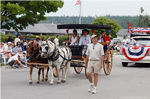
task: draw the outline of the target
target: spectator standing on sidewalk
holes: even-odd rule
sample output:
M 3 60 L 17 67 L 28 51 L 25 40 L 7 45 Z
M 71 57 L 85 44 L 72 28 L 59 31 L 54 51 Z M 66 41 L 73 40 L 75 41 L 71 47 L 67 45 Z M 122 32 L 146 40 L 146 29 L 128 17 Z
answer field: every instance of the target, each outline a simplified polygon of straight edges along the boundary
M 15 39 L 14 41 L 15 45 L 16 46 L 17 46 L 17 42 L 22 40 L 20 40 L 20 36 L 22 35 L 18 34 Z
M 56 46 L 59 46 L 59 36 L 57 35 L 53 42 L 54 42 Z

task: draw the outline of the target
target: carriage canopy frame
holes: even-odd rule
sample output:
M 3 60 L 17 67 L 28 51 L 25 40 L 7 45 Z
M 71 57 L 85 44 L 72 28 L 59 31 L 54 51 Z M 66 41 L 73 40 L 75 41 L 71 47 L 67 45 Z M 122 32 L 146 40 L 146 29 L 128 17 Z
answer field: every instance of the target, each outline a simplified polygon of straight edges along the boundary
M 89 24 L 59 24 L 61 25 L 57 25 L 57 29 L 106 29 L 110 30 L 111 28 L 111 26 L 109 25 L 103 25 Z

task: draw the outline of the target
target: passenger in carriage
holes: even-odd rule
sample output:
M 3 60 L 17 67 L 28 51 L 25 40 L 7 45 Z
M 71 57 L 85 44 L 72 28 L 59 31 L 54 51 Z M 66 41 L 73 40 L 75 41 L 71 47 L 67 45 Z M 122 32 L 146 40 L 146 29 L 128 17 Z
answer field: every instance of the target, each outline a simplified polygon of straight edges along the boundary
M 85 30 L 82 30 L 82 35 L 79 41 L 79 45 L 86 45 L 91 44 L 91 39 L 89 35 L 88 36 L 89 32 L 87 29 L 83 29 Z
M 72 43 L 70 43 L 70 38 L 72 37 L 67 37 L 67 39 L 63 42 L 63 46 L 68 46 Z
M 77 33 L 77 30 L 73 30 L 73 34 L 70 38 L 69 41 L 72 43 L 69 45 L 78 45 L 79 37 Z
M 110 46 L 111 41 L 109 37 L 109 36 L 106 35 L 104 31 L 101 32 L 102 38 L 102 42 L 106 43 L 104 46 L 104 52 L 106 52 L 106 49 L 107 51 L 109 44 Z
M 102 35 L 100 33 L 98 36 L 98 43 L 101 43 L 102 41 Z

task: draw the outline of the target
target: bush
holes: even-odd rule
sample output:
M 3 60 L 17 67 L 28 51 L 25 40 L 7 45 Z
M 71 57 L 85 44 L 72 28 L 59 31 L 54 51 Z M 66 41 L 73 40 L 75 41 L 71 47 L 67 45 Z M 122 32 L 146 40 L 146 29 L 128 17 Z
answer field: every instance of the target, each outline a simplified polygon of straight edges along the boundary
M 1 33 L 0 38 L 0 42 L 7 42 L 8 38 L 10 35 L 6 35 Z M 14 40 L 16 36 L 14 35 L 12 35 L 12 36 Z

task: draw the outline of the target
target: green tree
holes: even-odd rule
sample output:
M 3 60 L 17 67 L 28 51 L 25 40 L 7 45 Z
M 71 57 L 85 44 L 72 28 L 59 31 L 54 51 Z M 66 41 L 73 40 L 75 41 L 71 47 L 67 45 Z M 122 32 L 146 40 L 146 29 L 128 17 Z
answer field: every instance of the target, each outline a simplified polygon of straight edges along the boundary
M 48 0 L 44 0 L 40 1 L 1 1 L 1 19 L 2 17 L 1 22 L 1 28 L 5 28 L 8 29 L 12 28 L 16 30 L 17 32 L 17 30 L 21 30 L 25 28 L 29 25 L 33 25 L 37 23 L 42 20 L 46 20 L 45 13 L 55 12 L 60 8 L 63 6 L 63 2 L 61 0 L 57 0 L 57 1 L 52 0 L 46 1 Z
M 150 16 L 148 15 L 146 15 L 144 19 L 144 24 L 149 27 L 150 27 Z
M 120 25 L 114 20 L 111 20 L 104 17 L 99 17 L 95 19 L 93 23 L 93 24 L 106 25 L 110 25 L 111 27 L 111 32 L 108 34 L 110 34 L 112 38 L 116 37 L 116 33 L 121 29 Z M 102 29 L 100 30 L 95 31 L 99 34 L 100 32 L 101 34 L 101 30 L 102 31 L 108 32 L 108 30 Z

